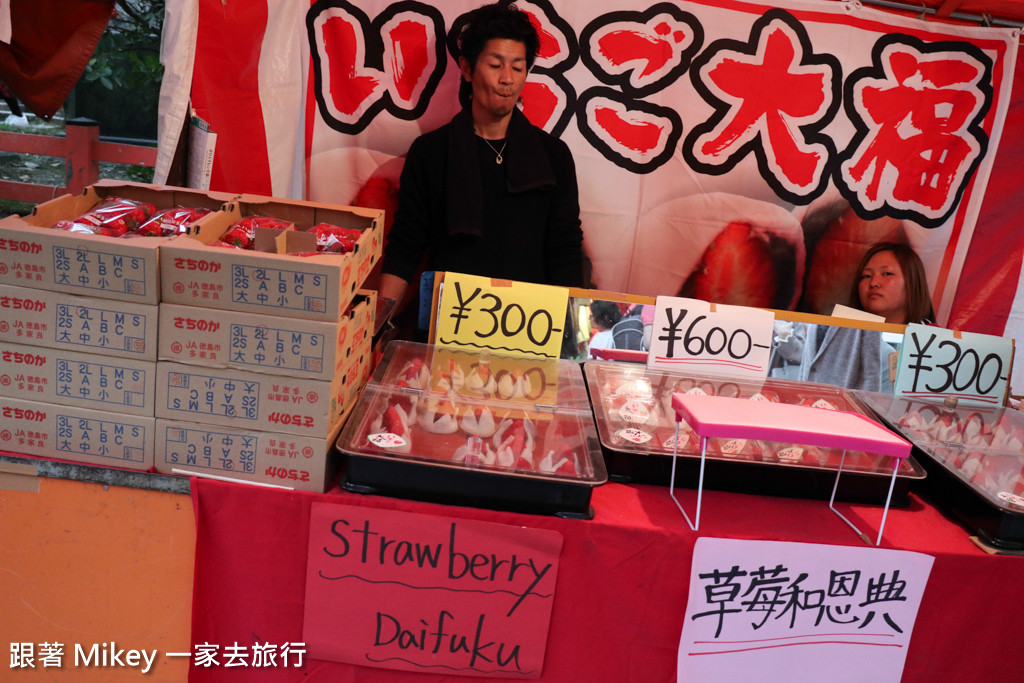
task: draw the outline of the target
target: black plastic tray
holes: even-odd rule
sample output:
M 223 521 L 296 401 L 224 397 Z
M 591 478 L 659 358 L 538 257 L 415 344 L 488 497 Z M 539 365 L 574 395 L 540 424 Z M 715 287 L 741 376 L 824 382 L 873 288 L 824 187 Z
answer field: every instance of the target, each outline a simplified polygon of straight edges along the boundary
M 378 494 L 431 502 L 578 519 L 593 519 L 594 511 L 590 503 L 594 485 L 574 484 L 570 482 L 523 477 L 488 471 L 443 467 L 434 464 L 370 457 L 348 453 L 347 470 L 342 477 L 341 486 L 348 491 L 366 494 Z
M 914 444 L 914 454 L 927 472 L 927 477 L 913 487 L 989 546 L 1006 550 L 1024 550 L 1024 491 L 1015 492 L 1006 481 L 983 476 L 985 466 L 991 465 L 1008 472 L 1024 472 L 1024 452 L 1006 450 L 1004 443 L 992 438 L 992 426 L 1002 425 L 1010 431 L 1024 428 L 1024 416 L 1019 411 L 998 407 L 957 407 L 927 400 L 899 398 L 883 394 L 857 392 L 856 396 L 882 421 Z M 923 429 L 908 417 L 914 412 L 951 417 L 951 425 L 940 432 Z M 977 416 L 990 431 L 972 438 L 973 443 L 964 444 L 964 432 L 970 416 Z M 1018 487 L 1024 484 L 1023 473 L 1016 483 Z
M 602 361 L 586 361 L 584 369 L 609 479 L 617 482 L 650 484 L 667 486 L 671 483 L 672 449 L 665 446 L 665 441 L 674 431 L 674 417 L 667 408 L 672 392 L 682 387 L 700 387 L 705 393 L 747 398 L 760 393 L 781 401 L 812 405 L 820 400 L 840 410 L 867 413 L 851 393 L 836 386 L 780 380 L 753 381 L 653 371 L 639 365 Z M 770 454 L 787 445 L 752 441 L 751 447 L 760 455 L 730 456 L 721 453 L 723 439 L 711 439 L 706 457 L 704 486 L 713 489 L 755 494 L 829 500 L 835 485 L 840 451 L 828 450 L 822 463 L 785 462 Z M 887 457 L 850 451 L 846 456 L 836 492 L 836 500 L 884 504 L 892 479 L 893 461 Z M 605 392 L 627 380 L 639 380 L 640 393 L 645 393 L 649 386 L 651 419 L 640 427 L 653 435 L 651 440 L 641 444 L 624 444 L 616 432 L 626 423 L 614 409 L 623 399 L 612 399 Z M 676 465 L 675 486 L 696 488 L 699 476 L 700 451 L 692 437 L 680 448 Z M 893 485 L 891 505 L 907 506 L 912 483 L 927 476 L 925 470 L 911 457 L 901 462 Z

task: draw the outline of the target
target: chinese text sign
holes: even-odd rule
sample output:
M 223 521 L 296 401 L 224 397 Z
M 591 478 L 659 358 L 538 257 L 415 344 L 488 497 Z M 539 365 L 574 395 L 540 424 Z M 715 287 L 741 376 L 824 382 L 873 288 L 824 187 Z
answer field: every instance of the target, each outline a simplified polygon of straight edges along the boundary
M 765 541 L 701 538 L 696 543 L 690 575 L 689 594 L 678 659 L 678 680 L 727 682 L 756 680 L 802 681 L 899 682 L 917 614 L 934 559 L 930 556 L 897 550 Z
M 557 532 L 436 516 L 322 503 L 312 504 L 303 633 L 310 657 L 375 667 L 456 675 L 537 678 L 541 676 L 563 537 Z

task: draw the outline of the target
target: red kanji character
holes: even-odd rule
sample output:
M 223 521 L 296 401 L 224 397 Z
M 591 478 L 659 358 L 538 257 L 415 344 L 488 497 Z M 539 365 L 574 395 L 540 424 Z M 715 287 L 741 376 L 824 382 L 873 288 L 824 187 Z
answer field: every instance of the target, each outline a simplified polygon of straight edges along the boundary
M 736 45 L 729 40 L 710 47 L 699 67 L 700 83 L 714 99 L 724 103 L 712 121 L 695 129 L 691 154 L 701 169 L 711 173 L 722 173 L 736 164 L 759 139 L 759 152 L 770 183 L 777 182 L 782 193 L 803 197 L 811 195 L 821 187 L 830 149 L 824 142 L 809 142 L 809 138 L 828 121 L 835 98 L 834 89 L 839 67 L 829 58 L 808 53 L 809 43 L 801 25 L 788 15 L 780 12 L 768 15 L 753 28 L 752 38 L 757 44 L 752 54 L 732 47 Z
M 853 76 L 851 118 L 859 115 L 868 132 L 852 147 L 853 153 L 841 165 L 842 177 L 848 187 L 856 192 L 861 204 L 870 211 L 886 206 L 918 212 L 927 218 L 940 219 L 951 209 L 974 163 L 986 145 L 983 133 L 969 129 L 986 105 L 986 98 L 978 85 L 985 72 L 983 65 L 966 52 L 944 52 L 927 54 L 901 41 L 885 46 L 881 54 L 882 73 L 872 68 L 861 77 Z

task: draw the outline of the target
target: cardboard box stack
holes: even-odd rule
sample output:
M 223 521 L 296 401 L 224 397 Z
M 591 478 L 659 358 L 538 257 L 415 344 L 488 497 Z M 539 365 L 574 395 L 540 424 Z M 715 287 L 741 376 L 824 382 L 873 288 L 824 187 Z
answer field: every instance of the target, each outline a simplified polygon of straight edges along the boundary
M 162 281 L 156 391 L 157 438 L 155 467 L 159 472 L 221 477 L 323 492 L 336 475 L 334 440 L 370 373 L 372 335 L 377 294 L 357 289 L 381 256 L 383 211 L 242 195 L 225 207 L 224 212 L 198 225 L 191 236 L 176 239 L 159 250 Z M 215 244 L 238 219 L 253 216 L 277 217 L 294 227 L 282 230 L 256 230 L 256 251 L 224 248 Z M 361 231 L 352 253 L 318 254 L 310 227 L 324 223 Z
M 52 228 L 58 221 L 73 220 L 114 196 L 152 204 L 157 210 L 188 206 L 217 211 L 232 196 L 128 183 L 102 182 L 77 195 L 66 195 L 41 205 L 26 217 L 11 216 L 0 220 L 0 416 L 0 450 L 145 471 L 153 467 L 155 450 L 155 401 L 159 287 L 159 248 L 170 239 L 155 237 L 131 239 L 83 234 Z

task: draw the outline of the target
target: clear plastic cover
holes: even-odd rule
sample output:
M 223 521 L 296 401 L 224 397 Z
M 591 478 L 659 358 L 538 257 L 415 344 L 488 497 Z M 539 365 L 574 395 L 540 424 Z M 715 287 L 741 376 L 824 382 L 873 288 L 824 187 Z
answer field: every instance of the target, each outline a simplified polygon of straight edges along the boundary
M 840 410 L 864 414 L 859 405 L 845 389 L 829 385 L 768 379 L 760 381 L 661 372 L 638 364 L 588 360 L 584 367 L 601 442 L 609 450 L 632 454 L 672 456 L 676 440 L 677 425 L 671 403 L 673 393 L 684 392 L 811 406 L 826 410 Z M 753 462 L 784 467 L 800 467 L 836 471 L 844 454 L 843 450 L 808 445 L 745 439 L 709 438 L 706 456 L 711 459 Z M 843 470 L 890 476 L 894 465 L 892 458 L 884 455 L 846 450 Z M 684 420 L 678 430 L 678 455 L 699 458 L 701 454 L 700 439 Z M 925 472 L 911 457 L 900 463 L 897 476 L 923 479 Z
M 860 392 L 857 396 L 881 417 L 934 460 L 995 506 L 1009 512 L 1024 514 L 1024 414 L 1017 410 L 1002 407 L 950 406 L 945 403 L 899 397 L 883 394 Z
M 527 359 L 488 353 L 474 353 L 408 342 L 392 342 L 337 442 L 338 448 L 346 454 L 433 464 L 442 467 L 485 470 L 520 477 L 530 477 L 595 485 L 606 482 L 607 477 L 579 364 L 565 360 Z

